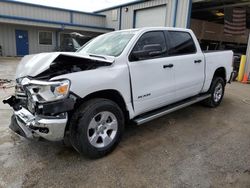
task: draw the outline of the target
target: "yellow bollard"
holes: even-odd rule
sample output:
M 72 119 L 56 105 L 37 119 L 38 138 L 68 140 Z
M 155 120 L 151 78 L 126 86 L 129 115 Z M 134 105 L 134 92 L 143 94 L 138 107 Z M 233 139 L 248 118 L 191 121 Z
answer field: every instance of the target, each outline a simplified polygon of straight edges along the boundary
M 241 59 L 238 75 L 237 79 L 240 83 L 243 79 L 245 69 L 246 59 L 246 55 L 242 55 L 241 58 Z

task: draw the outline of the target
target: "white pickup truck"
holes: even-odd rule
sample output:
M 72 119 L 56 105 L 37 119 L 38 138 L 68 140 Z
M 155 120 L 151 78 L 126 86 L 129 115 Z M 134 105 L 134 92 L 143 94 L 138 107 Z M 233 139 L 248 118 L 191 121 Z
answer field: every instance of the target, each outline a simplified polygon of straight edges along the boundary
M 169 28 L 145 28 L 117 31 L 102 35 L 89 42 L 75 53 L 44 53 L 26 56 L 21 60 L 16 73 L 16 87 L 15 94 L 3 101 L 13 107 L 14 113 L 11 119 L 10 128 L 17 133 L 29 139 L 43 138 L 50 141 L 60 141 L 68 138 L 72 146 L 79 152 L 93 158 L 101 157 L 112 151 L 120 140 L 126 122 L 144 123 L 179 109 L 200 101 L 211 107 L 217 107 L 222 100 L 226 83 L 230 82 L 232 70 L 233 52 L 227 51 L 203 53 L 193 32 L 187 29 Z

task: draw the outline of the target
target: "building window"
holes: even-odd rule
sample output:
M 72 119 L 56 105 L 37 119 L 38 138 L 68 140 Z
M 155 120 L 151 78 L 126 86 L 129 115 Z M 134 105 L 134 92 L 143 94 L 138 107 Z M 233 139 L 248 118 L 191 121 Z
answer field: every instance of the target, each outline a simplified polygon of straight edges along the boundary
M 116 9 L 114 10 L 112 10 L 112 21 L 117 21 L 118 19 L 118 10 Z
M 38 36 L 39 34 L 39 45 L 52 45 L 52 32 L 48 31 L 39 31 Z

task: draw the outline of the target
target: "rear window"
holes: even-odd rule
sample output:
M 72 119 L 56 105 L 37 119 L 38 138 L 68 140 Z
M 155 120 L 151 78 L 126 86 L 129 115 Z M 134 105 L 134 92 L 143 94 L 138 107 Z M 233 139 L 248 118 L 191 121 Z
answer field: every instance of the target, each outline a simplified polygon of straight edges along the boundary
M 191 54 L 196 53 L 196 47 L 192 38 L 190 34 L 186 32 L 176 31 L 169 31 L 168 33 L 170 42 L 169 47 L 169 53 L 167 53 L 171 56 L 180 55 Z

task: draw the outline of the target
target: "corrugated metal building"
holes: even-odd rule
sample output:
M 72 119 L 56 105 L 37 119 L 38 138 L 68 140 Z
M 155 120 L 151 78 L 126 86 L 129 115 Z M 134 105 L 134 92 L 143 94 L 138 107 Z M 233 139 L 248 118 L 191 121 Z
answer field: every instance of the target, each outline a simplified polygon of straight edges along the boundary
M 35 53 L 55 51 L 60 44 L 61 39 L 65 33 L 76 32 L 93 37 L 97 35 L 115 30 L 149 26 L 164 26 L 185 27 L 189 27 L 190 17 L 191 12 L 192 0 L 141 0 L 113 7 L 93 13 L 89 13 L 63 9 L 25 3 L 8 0 L 0 0 L 0 38 L 1 54 L 4 56 L 21 56 Z
M 50 52 L 55 50 L 58 46 L 62 34 L 74 31 L 79 32 L 82 34 L 90 36 L 96 36 L 102 33 L 113 31 L 113 28 L 108 28 L 106 25 L 106 16 L 101 14 L 89 13 L 75 11 L 30 4 L 18 2 L 0 0 L 0 45 L 2 48 L 2 56 L 16 56 L 44 52 Z
M 106 25 L 113 28 L 117 30 L 120 29 L 125 29 L 141 27 L 152 26 L 158 26 L 181 27 L 189 27 L 190 23 L 191 12 L 192 4 L 192 0 L 149 0 L 147 1 L 143 0 L 139 0 L 134 2 L 125 4 L 118 6 L 112 7 L 94 12 L 106 15 Z

